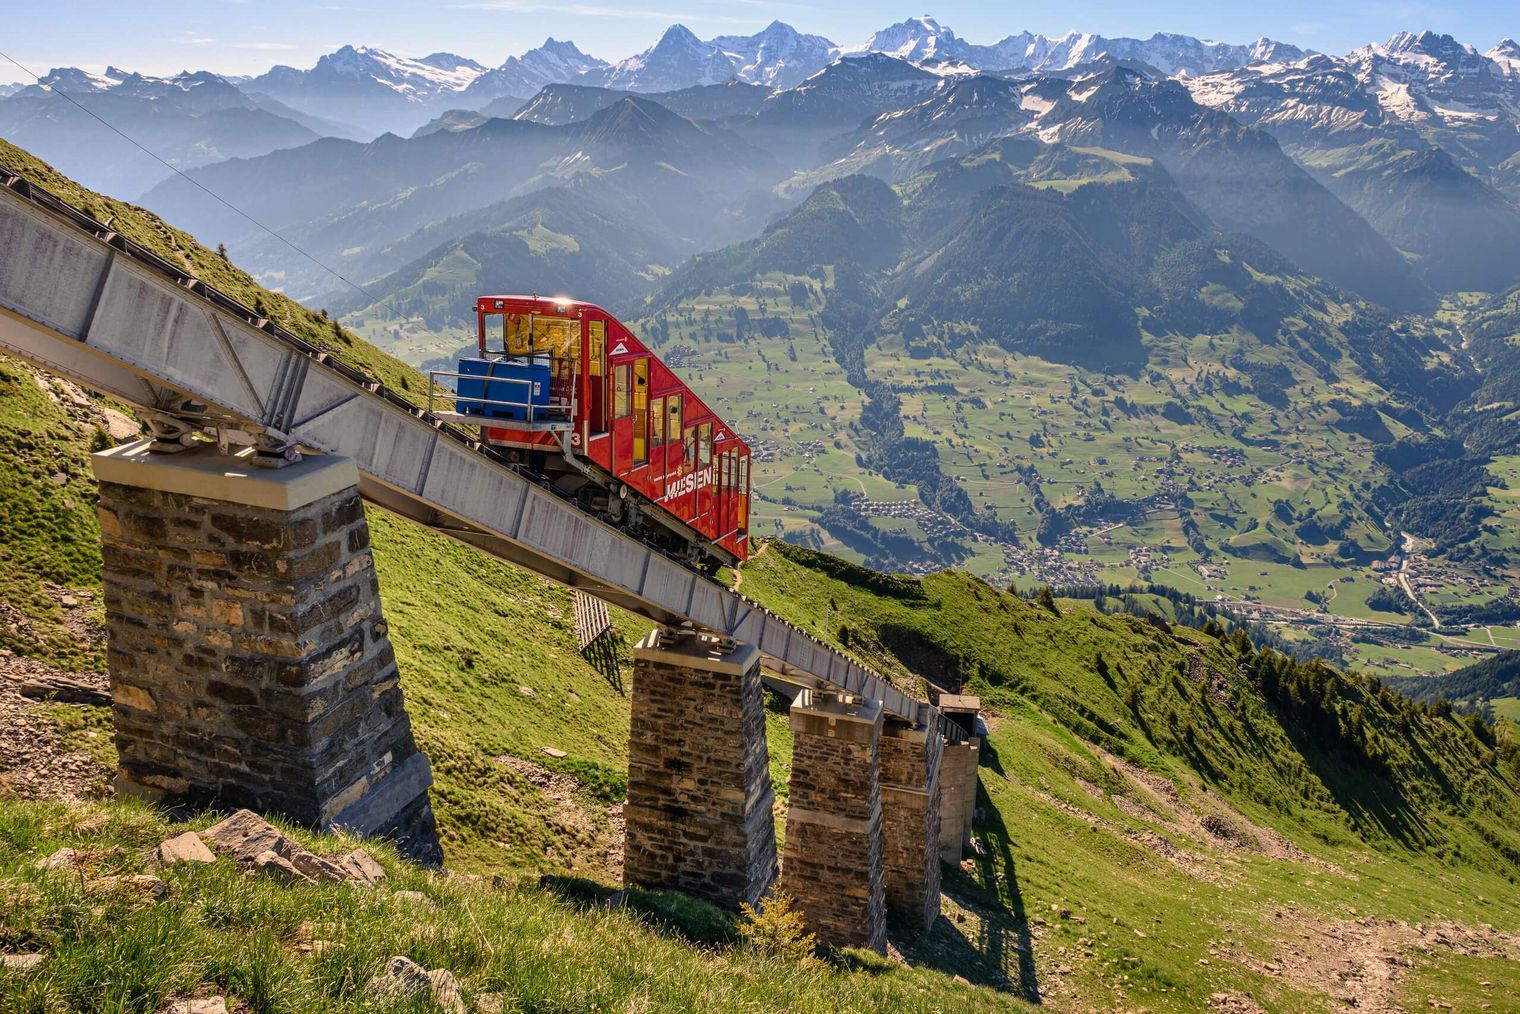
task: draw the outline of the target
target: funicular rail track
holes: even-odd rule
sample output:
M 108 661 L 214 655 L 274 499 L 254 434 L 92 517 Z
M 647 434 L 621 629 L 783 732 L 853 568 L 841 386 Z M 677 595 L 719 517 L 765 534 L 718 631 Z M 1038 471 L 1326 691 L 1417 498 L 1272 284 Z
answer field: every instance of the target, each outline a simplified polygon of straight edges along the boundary
M 835 687 L 881 703 L 885 713 L 913 724 L 933 724 L 954 741 L 962 734 L 930 704 L 914 699 L 868 669 L 768 610 L 584 512 L 519 472 L 465 429 L 453 425 L 130 240 L 7 168 L 0 166 L 0 349 L 154 414 L 182 414 L 192 401 L 207 422 L 287 438 L 306 450 L 350 456 L 360 472 L 359 492 L 369 501 L 572 588 L 580 589 L 662 625 L 690 625 L 758 647 L 765 666 L 797 684 Z

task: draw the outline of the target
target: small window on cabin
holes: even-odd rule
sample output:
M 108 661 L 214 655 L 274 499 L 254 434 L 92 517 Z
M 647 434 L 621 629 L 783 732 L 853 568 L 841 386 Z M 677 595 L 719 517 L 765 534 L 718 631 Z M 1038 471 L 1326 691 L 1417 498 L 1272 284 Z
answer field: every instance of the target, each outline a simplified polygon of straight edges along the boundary
M 697 458 L 697 427 L 687 427 L 684 432 L 683 445 L 683 460 L 686 465 L 695 465 Z
M 699 468 L 705 468 L 712 463 L 712 423 L 701 423 L 698 429 L 698 450 L 700 455 Z
M 739 460 L 739 473 L 736 488 L 740 496 L 738 522 L 736 528 L 741 533 L 747 533 L 749 500 L 749 473 L 750 457 L 742 454 Z
M 509 313 L 503 315 L 503 348 L 507 354 L 515 356 L 545 355 L 560 359 L 578 358 L 577 322 L 572 319 L 536 314 Z
M 592 320 L 588 322 L 589 344 L 589 355 L 590 359 L 587 370 L 590 376 L 602 376 L 605 347 L 606 323 L 600 320 Z
M 648 406 L 649 372 L 649 361 L 646 357 L 634 361 L 633 409 L 637 413 L 646 413 Z
M 666 427 L 667 439 L 671 441 L 679 440 L 682 434 L 682 395 L 674 394 L 667 397 L 667 423 Z
M 619 419 L 627 417 L 631 414 L 631 400 L 630 396 L 631 374 L 631 367 L 627 364 L 614 367 L 614 416 Z
M 659 446 L 665 443 L 666 405 L 666 398 L 662 396 L 653 399 L 650 415 L 651 430 L 650 435 L 651 446 Z
M 576 322 L 570 319 L 556 317 L 534 316 L 534 349 L 539 354 L 547 354 L 557 358 L 572 358 L 578 354 L 578 341 L 576 341 Z
M 531 314 L 508 313 L 503 315 L 503 348 L 508 355 L 518 356 L 529 355 L 532 350 L 531 327 Z

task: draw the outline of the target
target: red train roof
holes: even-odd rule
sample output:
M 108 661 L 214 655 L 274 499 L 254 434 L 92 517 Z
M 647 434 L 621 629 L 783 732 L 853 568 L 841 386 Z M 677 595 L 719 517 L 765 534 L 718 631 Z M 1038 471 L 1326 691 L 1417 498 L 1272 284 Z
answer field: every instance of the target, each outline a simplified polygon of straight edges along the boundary
M 493 310 L 513 308 L 526 308 L 530 306 L 555 307 L 573 307 L 579 310 L 593 310 L 612 317 L 611 313 L 598 305 L 564 296 L 553 296 L 510 294 L 497 294 L 477 297 L 477 310 Z M 494 304 L 506 304 L 500 306 Z

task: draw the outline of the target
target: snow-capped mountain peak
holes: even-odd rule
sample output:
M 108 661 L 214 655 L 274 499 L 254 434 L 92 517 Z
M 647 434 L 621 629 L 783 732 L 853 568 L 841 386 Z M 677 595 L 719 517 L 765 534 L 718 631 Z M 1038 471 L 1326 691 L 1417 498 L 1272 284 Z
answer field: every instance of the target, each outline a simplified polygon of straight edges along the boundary
M 375 47 L 346 45 L 333 53 L 321 57 L 311 73 L 317 76 L 325 74 L 353 79 L 371 79 L 406 96 L 424 100 L 440 93 L 463 91 L 484 69 L 480 64 L 449 54 L 433 54 L 420 60 L 401 56 Z
M 483 73 L 473 81 L 461 98 L 462 105 L 476 110 L 494 100 L 510 95 L 520 100 L 537 95 L 544 87 L 572 82 L 585 75 L 606 71 L 610 64 L 581 52 L 573 42 L 557 40 L 550 37 L 541 45 L 524 53 L 521 57 L 509 57 L 498 67 Z
M 865 42 L 846 51 L 851 53 L 876 52 L 916 62 L 941 59 L 955 59 L 964 56 L 965 44 L 949 29 L 941 25 L 930 15 L 909 18 L 875 33 Z
M 696 85 L 716 84 L 734 78 L 736 71 L 735 62 L 719 47 L 699 39 L 683 25 L 676 24 L 669 27 L 652 48 L 617 63 L 603 77 L 601 83 L 606 87 L 634 91 L 672 91 Z
M 829 63 L 838 55 L 839 49 L 829 40 L 821 36 L 800 33 L 789 24 L 773 20 L 764 30 L 751 36 L 720 36 L 709 40 L 711 44 L 724 51 L 734 64 L 739 80 L 780 88 L 794 87 Z
M 250 95 L 264 94 L 310 115 L 357 125 L 370 130 L 408 132 L 429 118 L 431 110 L 457 104 L 461 95 L 484 71 L 479 63 L 449 53 L 436 53 L 417 60 L 371 46 L 346 45 L 319 58 L 314 66 L 305 70 L 279 65 L 262 75 L 239 84 Z
M 40 79 L 40 85 L 72 93 L 85 93 L 105 91 L 118 85 L 126 78 L 127 74 L 113 67 L 108 67 L 103 74 L 97 74 L 75 67 L 63 67 L 52 69 Z
M 419 59 L 417 62 L 445 71 L 469 70 L 479 74 L 487 69 L 484 65 L 465 57 L 446 52 L 438 52 Z
M 1507 75 L 1520 76 L 1520 44 L 1510 38 L 1505 38 L 1489 50 L 1485 55 L 1499 65 Z
M 1263 38 L 1249 45 L 1233 45 L 1160 32 L 1147 39 L 1113 38 L 1073 31 L 1055 38 L 1023 32 L 988 45 L 969 43 L 930 16 L 911 18 L 881 30 L 861 45 L 846 51 L 852 53 L 874 51 L 919 63 L 963 64 L 972 69 L 987 71 L 1058 71 L 1105 60 L 1127 60 L 1152 66 L 1169 75 L 1188 76 L 1263 62 L 1283 62 L 1301 59 L 1306 53 L 1296 47 Z

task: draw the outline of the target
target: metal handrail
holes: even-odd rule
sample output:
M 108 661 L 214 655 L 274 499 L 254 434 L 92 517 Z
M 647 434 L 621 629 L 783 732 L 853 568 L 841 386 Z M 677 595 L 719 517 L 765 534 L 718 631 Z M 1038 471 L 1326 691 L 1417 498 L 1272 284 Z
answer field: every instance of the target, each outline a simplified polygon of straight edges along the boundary
M 569 421 L 573 416 L 574 401 L 564 404 L 536 405 L 531 398 L 533 381 L 521 378 L 501 377 L 434 370 L 429 372 L 429 390 L 428 411 L 433 412 L 438 388 L 436 381 L 438 377 L 482 381 L 488 391 L 493 384 L 511 384 L 522 385 L 528 388 L 527 400 L 521 401 L 488 398 L 461 397 L 456 390 L 450 399 L 458 410 L 461 401 L 474 405 L 526 409 L 528 423 L 536 422 L 535 416 L 540 413 L 553 421 Z M 469 415 L 475 414 L 460 410 L 458 414 Z

